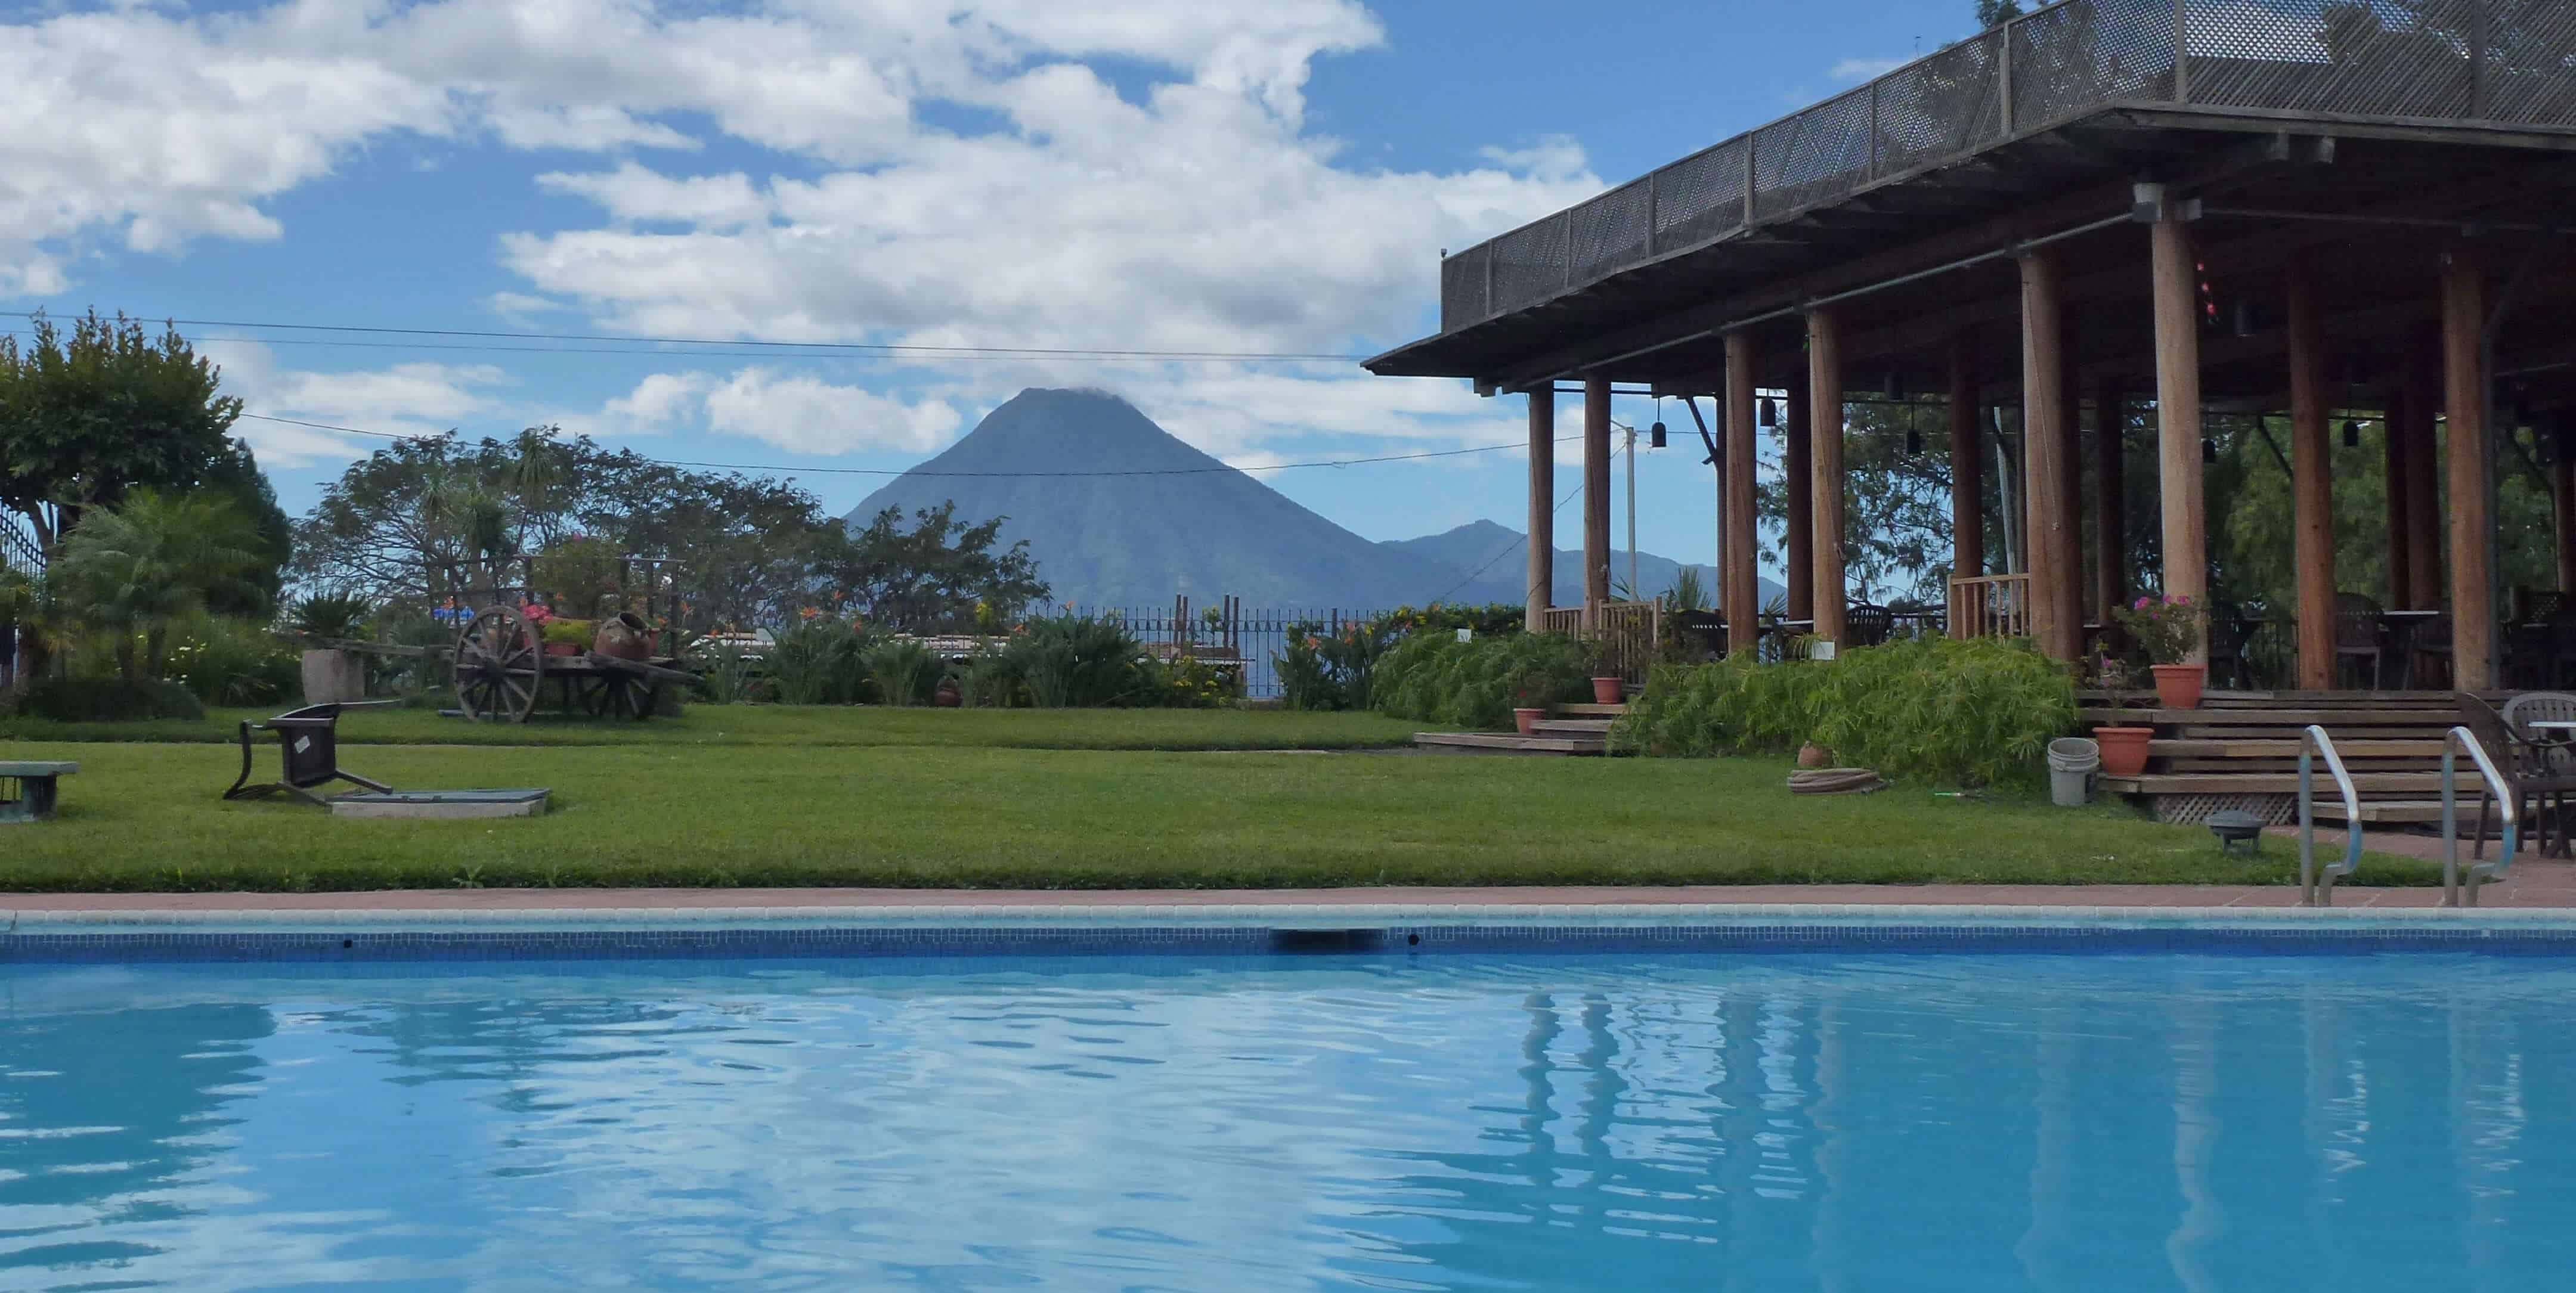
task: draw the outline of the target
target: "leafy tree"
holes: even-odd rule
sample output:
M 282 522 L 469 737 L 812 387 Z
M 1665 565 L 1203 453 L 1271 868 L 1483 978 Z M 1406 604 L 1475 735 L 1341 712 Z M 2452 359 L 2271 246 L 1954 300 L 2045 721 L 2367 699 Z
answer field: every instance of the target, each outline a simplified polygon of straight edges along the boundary
M 140 669 L 161 677 L 169 628 L 174 621 L 231 599 L 254 595 L 261 539 L 254 524 L 222 493 L 166 494 L 148 487 L 129 491 L 120 504 L 92 509 L 64 544 L 54 573 L 74 615 L 112 637 L 120 674 L 129 683 L 139 677 L 135 638 L 142 636 L 146 649 Z
M 85 508 L 114 504 L 135 487 L 188 490 L 227 479 L 238 493 L 242 471 L 257 472 L 228 432 L 240 413 L 240 400 L 219 394 L 219 371 L 171 328 L 149 337 L 140 323 L 120 315 L 111 321 L 92 312 L 74 321 L 68 334 L 48 318 L 36 317 L 31 340 L 23 349 L 14 338 L 0 336 L 0 505 L 24 517 L 48 553 L 78 526 Z
M 1981 28 L 1991 28 L 2023 15 L 2024 11 L 2018 0 L 1976 0 L 1975 9 L 1976 18 Z
M 1003 517 L 968 526 L 956 522 L 954 501 L 915 512 L 913 529 L 905 530 L 900 508 L 885 508 L 865 527 L 845 532 L 843 543 L 829 546 L 823 557 L 823 575 L 828 586 L 847 597 L 852 609 L 878 625 L 899 630 L 924 630 L 971 622 L 977 602 L 1013 612 L 1049 594 L 1024 540 L 999 553 L 993 551 Z

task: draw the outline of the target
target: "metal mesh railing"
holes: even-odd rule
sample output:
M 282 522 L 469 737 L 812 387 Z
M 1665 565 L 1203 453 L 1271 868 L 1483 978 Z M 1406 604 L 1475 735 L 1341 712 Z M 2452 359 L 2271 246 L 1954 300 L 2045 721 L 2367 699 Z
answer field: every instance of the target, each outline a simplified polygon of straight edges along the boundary
M 1447 332 L 1522 309 L 1653 259 L 1697 247 L 1885 181 L 1976 154 L 1998 142 L 2111 108 L 2186 105 L 2327 114 L 2391 121 L 2506 125 L 2576 131 L 2576 0 L 2065 0 L 1910 64 L 1855 90 L 1681 160 L 1618 189 L 1449 257 L 1442 273 L 1442 328 Z

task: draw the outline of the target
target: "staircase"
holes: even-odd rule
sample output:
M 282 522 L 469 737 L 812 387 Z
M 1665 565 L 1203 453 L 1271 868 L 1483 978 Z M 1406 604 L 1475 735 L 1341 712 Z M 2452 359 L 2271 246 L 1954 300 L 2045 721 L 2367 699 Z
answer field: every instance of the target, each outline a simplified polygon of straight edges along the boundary
M 2294 820 L 2300 731 L 2311 723 L 2325 727 L 2348 767 L 2361 800 L 2360 819 L 2369 823 L 2418 823 L 2439 821 L 2439 770 L 2445 731 L 2459 722 L 2456 694 L 2449 692 L 2210 692 L 2197 710 L 2171 710 L 2122 706 L 2153 706 L 2152 693 L 2084 693 L 2081 717 L 2085 730 L 2104 725 L 2152 726 L 2148 767 L 2140 777 L 2104 777 L 2105 792 L 2145 798 L 2161 820 L 2198 824 L 2218 810 L 2242 809 L 2277 824 Z M 2337 796 L 2319 795 L 2315 808 L 2320 820 L 2340 820 L 2345 812 Z M 2499 706 L 2507 696 L 2497 692 L 2486 697 Z
M 1423 732 L 1414 735 L 1414 746 L 1441 752 L 1558 756 L 1598 756 L 1606 753 L 1606 737 L 1611 724 L 1626 711 L 1626 705 L 1575 704 L 1559 706 L 1555 715 L 1536 724 L 1533 736 L 1522 736 L 1515 733 L 1457 733 Z

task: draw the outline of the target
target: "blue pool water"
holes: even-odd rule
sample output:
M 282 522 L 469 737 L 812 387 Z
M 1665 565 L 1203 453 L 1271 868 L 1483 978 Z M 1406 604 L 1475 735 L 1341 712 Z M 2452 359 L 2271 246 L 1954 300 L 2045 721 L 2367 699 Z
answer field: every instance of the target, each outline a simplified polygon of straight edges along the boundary
M 2408 1290 L 2564 1288 L 2576 1269 L 2576 960 L 2453 956 L 1459 956 L 1280 960 L 600 963 L 374 966 L 19 967 L 0 970 L 0 1288 L 833 1289 Z

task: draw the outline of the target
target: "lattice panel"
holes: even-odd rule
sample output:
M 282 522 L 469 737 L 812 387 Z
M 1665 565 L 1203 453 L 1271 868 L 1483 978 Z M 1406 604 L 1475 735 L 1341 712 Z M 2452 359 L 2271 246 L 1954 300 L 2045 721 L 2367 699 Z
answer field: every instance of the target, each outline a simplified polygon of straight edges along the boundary
M 2562 0 L 2493 0 L 2482 32 L 2486 53 L 2480 64 L 2480 115 L 2511 123 L 2561 125 L 2576 123 L 2576 5 Z
M 1487 269 L 1491 256 L 1490 243 L 1470 248 L 1442 261 L 1441 304 L 1442 329 L 1447 331 L 1482 321 L 1492 313 L 1487 295 Z
M 2238 793 L 2234 794 L 2169 794 L 2152 796 L 2155 815 L 2160 822 L 2202 826 L 2216 812 L 2235 810 L 2251 813 L 2268 825 L 2288 825 L 2296 820 L 2296 801 L 2294 795 L 2279 793 Z
M 1711 240 L 1744 224 L 1746 212 L 1745 138 L 1737 137 L 1654 173 L 1657 252 L 1667 252 Z
M 1849 193 L 1867 179 L 1871 151 L 1870 92 L 1866 87 L 1759 130 L 1753 137 L 1756 217 L 1763 218 Z
M 1649 245 L 1650 181 L 1639 179 L 1568 211 L 1571 262 L 1575 282 L 1588 281 L 1646 260 Z
M 2174 10 L 2169 0 L 2093 0 L 2045 9 L 2011 26 L 2012 130 L 2029 131 L 2113 102 L 2170 98 L 2175 45 Z
M 2002 104 L 1999 65 L 2002 34 L 1993 31 L 1895 72 L 1878 87 L 1879 173 L 1892 174 L 1964 153 L 1993 141 L 2002 133 Z
M 2223 0 L 2193 0 L 2189 11 L 2190 101 L 2204 104 L 2389 116 L 2469 116 L 2471 80 L 2465 43 L 2455 41 L 2445 28 L 2467 26 L 2468 8 L 2456 0 L 2269 0 L 2261 7 Z
M 1568 284 L 1568 223 L 1563 214 L 1501 236 L 1492 243 L 1492 309 L 1496 314 L 1522 308 L 1560 294 Z

